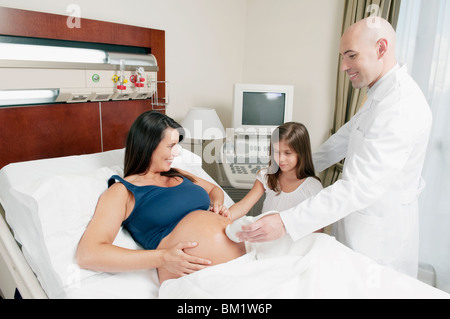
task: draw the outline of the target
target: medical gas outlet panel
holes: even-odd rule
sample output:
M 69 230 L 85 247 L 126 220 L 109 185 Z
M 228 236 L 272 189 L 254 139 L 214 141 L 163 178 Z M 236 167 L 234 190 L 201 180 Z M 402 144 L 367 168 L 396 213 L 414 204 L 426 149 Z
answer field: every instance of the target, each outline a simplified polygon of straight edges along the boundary
M 146 99 L 150 98 L 156 93 L 157 77 L 157 72 L 147 72 L 138 69 L 135 71 L 125 71 L 121 72 L 106 70 L 86 70 L 85 81 L 86 85 L 86 89 L 70 89 L 66 90 L 62 88 L 56 102 L 76 102 L 99 101 L 118 100 L 141 99 Z
M 70 103 L 78 102 L 139 99 L 157 98 L 157 66 L 120 65 L 98 64 L 91 64 L 25 61 L 0 61 L 0 70 L 2 75 L 0 79 L 0 89 L 5 90 L 58 90 L 58 96 L 54 102 L 61 103 L 65 102 Z

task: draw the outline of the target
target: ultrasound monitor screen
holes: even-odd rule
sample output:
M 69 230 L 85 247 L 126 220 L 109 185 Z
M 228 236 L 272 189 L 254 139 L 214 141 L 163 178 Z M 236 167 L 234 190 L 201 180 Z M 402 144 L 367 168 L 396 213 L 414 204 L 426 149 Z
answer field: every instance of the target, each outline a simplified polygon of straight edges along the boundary
M 277 126 L 284 123 L 285 101 L 286 97 L 284 93 L 258 92 L 243 92 L 242 119 L 242 125 L 266 125 Z

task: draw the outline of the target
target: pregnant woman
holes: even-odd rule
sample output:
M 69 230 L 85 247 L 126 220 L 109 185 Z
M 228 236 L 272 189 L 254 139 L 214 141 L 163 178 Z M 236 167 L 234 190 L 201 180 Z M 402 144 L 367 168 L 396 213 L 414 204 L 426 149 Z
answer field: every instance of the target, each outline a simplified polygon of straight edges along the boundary
M 80 267 L 96 271 L 117 272 L 153 268 L 157 268 L 160 282 L 185 275 L 212 265 L 226 262 L 245 254 L 244 243 L 236 243 L 229 240 L 224 231 L 231 220 L 222 216 L 226 209 L 223 205 L 224 195 L 222 190 L 215 185 L 181 170 L 170 168 L 172 161 L 178 154 L 178 143 L 182 140 L 184 132 L 180 125 L 169 117 L 159 112 L 149 111 L 140 115 L 132 125 L 127 138 L 124 165 L 124 178 L 114 175 L 109 181 L 109 187 L 99 199 L 94 215 L 78 245 L 77 260 Z M 122 225 L 145 250 L 129 250 L 112 244 Z

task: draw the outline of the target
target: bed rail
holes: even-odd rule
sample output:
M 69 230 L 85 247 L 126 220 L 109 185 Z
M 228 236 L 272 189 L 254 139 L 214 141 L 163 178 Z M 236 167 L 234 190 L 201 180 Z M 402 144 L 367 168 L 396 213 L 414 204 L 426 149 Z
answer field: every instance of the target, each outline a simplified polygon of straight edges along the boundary
M 24 299 L 47 299 L 47 297 L 35 275 L 29 266 L 10 230 L 5 220 L 2 207 L 0 205 L 0 256 L 3 258 L 0 258 L 0 289 L 4 298 L 13 299 L 16 288 L 20 293 L 21 297 Z

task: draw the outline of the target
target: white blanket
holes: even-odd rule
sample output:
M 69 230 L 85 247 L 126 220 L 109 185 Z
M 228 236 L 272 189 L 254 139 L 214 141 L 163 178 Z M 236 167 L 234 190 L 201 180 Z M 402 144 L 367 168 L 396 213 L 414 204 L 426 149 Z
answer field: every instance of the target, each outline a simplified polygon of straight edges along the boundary
M 230 262 L 212 267 L 181 278 L 167 281 L 162 284 L 159 294 L 159 298 L 265 298 L 269 299 L 284 298 L 449 298 L 449 295 L 424 283 L 383 266 L 337 242 L 334 238 L 324 234 L 312 234 L 294 243 L 285 240 L 279 247 L 287 253 L 282 256 L 269 256 L 263 246 L 252 250 L 247 254 Z M 259 253 L 264 250 L 264 254 Z

